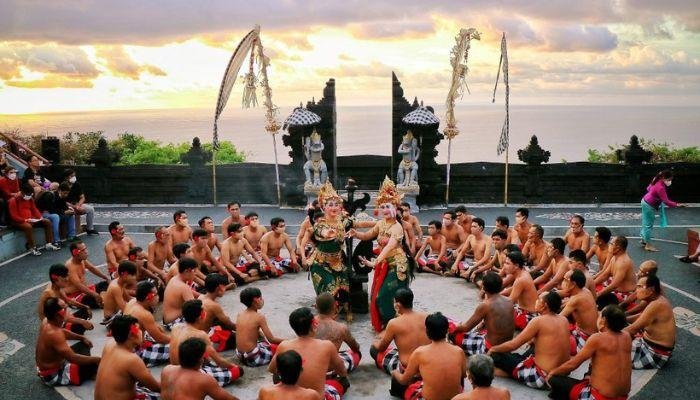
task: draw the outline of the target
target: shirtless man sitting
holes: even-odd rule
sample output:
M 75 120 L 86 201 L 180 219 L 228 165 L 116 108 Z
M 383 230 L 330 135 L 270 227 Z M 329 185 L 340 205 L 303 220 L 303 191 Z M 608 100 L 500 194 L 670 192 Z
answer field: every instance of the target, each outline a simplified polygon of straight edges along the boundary
M 471 233 L 458 251 L 455 257 L 455 261 L 451 269 L 451 273 L 469 280 L 474 270 L 487 263 L 491 255 L 491 237 L 483 233 L 485 227 L 485 223 L 483 219 L 477 217 L 472 219 Z M 462 258 L 471 252 L 474 263 L 470 266 L 468 261 L 461 262 Z
M 207 333 L 202 330 L 206 317 L 206 313 L 203 308 L 201 300 L 196 299 L 186 301 L 182 307 L 182 313 L 185 323 L 179 324 L 173 328 L 171 339 L 171 353 L 170 360 L 172 365 L 177 365 L 180 363 L 179 352 L 179 345 L 188 339 L 193 338 L 201 339 L 205 344 L 208 358 L 202 367 L 202 371 L 216 379 L 219 386 L 225 386 L 234 382 L 243 375 L 243 371 L 240 367 L 221 356 L 213 347 Z
M 425 325 L 426 313 L 413 311 L 413 292 L 407 288 L 399 288 L 394 295 L 394 308 L 397 313 L 397 317 L 390 320 L 386 328 L 370 347 L 370 354 L 378 368 L 390 375 L 396 369 L 403 371 L 407 365 L 411 355 L 417 347 L 431 343 L 425 332 Z M 406 388 L 396 382 L 392 381 L 392 393 L 403 393 Z
M 610 246 L 611 256 L 605 268 L 597 274 L 594 281 L 596 285 L 597 294 L 596 296 L 599 310 L 609 304 L 618 304 L 623 301 L 634 292 L 637 282 L 633 262 L 626 250 L 628 242 L 625 236 L 616 236 L 611 242 Z
M 221 230 L 222 236 L 224 240 L 228 238 L 230 234 L 228 230 L 229 225 L 233 223 L 237 223 L 242 226 L 246 226 L 247 224 L 245 217 L 240 214 L 241 208 L 240 203 L 234 201 L 227 204 L 227 210 L 229 214 L 221 223 Z
M 581 271 L 584 274 L 586 282 L 585 286 L 590 292 L 595 299 L 596 293 L 594 279 L 590 273 L 587 264 L 586 255 L 582 250 L 578 249 L 570 252 L 568 256 L 569 269 L 570 271 L 577 270 Z M 563 284 L 560 291 L 559 291 L 562 297 L 567 297 L 570 295 Z
M 415 259 L 420 271 L 430 272 L 437 274 L 442 274 L 442 267 L 440 263 L 441 260 L 445 261 L 446 243 L 445 237 L 440 233 L 442 226 L 442 222 L 435 220 L 429 222 L 428 227 L 428 234 L 419 250 L 416 252 Z M 424 254 L 427 248 L 428 254 Z
M 544 229 L 538 223 L 531 226 L 527 236 L 527 241 L 524 242 L 522 252 L 526 259 L 526 264 L 532 266 L 530 271 L 533 275 L 533 279 L 540 274 L 542 270 L 546 269 L 550 261 L 546 253 L 546 243 L 543 239 L 544 233 Z
M 183 210 L 177 210 L 173 215 L 174 223 L 167 228 L 171 235 L 171 245 L 177 243 L 189 243 L 191 239 L 192 234 L 192 230 L 189 224 L 187 213 Z
M 502 270 L 507 252 L 507 246 L 513 246 L 517 249 L 517 245 L 507 245 L 507 235 L 506 231 L 497 228 L 491 235 L 491 241 L 493 252 L 488 261 L 482 265 L 472 270 L 470 275 L 466 276 L 468 280 L 475 283 L 480 287 L 480 282 L 483 277 L 483 274 L 491 270 L 498 272 Z
M 462 393 L 452 398 L 452 400 L 480 400 L 484 399 L 491 400 L 511 400 L 510 393 L 507 389 L 496 388 L 491 386 L 494 376 L 494 364 L 492 358 L 486 355 L 479 354 L 469 357 L 467 373 L 467 377 L 471 384 L 472 388 L 471 392 Z
M 648 302 L 647 306 L 630 325 L 623 330 L 633 337 L 632 346 L 632 369 L 660 369 L 667 363 L 671 356 L 676 342 L 676 325 L 672 307 L 667 298 L 662 294 L 661 283 L 657 275 L 649 275 L 640 279 L 636 288 L 637 298 Z
M 69 270 L 62 264 L 58 263 L 50 266 L 49 271 L 50 282 L 41 294 L 37 303 L 37 311 L 40 322 L 44 320 L 44 302 L 49 298 L 58 298 L 62 303 L 78 309 L 75 313 L 66 312 L 64 328 L 78 334 L 82 334 L 87 330 L 95 329 L 92 323 L 88 321 L 92 315 L 89 307 L 67 297 L 64 292 L 65 288 L 68 284 Z
M 235 334 L 236 326 L 234 322 L 228 317 L 217 300 L 223 296 L 226 290 L 227 283 L 226 278 L 217 273 L 213 273 L 206 276 L 205 283 L 206 294 L 199 297 L 202 302 L 203 309 L 206 313 L 206 317 L 202 327 L 204 331 L 209 333 L 209 337 L 216 350 L 220 352 L 236 348 L 236 338 Z
M 103 304 L 104 308 L 104 318 L 101 324 L 109 326 L 114 316 L 122 314 L 127 303 L 132 297 L 128 290 L 134 290 L 136 283 L 136 265 L 132 262 L 126 260 L 120 262 L 117 269 L 117 278 L 111 281 L 106 291 L 102 293 Z
M 636 292 L 629 296 L 628 295 L 627 299 L 620 303 L 620 306 L 624 309 L 626 314 L 628 317 L 628 321 L 633 320 L 634 316 L 640 313 L 645 309 L 648 304 L 647 301 L 637 299 Z M 658 263 L 654 260 L 644 260 L 639 266 L 636 276 L 638 281 L 643 277 L 650 275 L 658 275 Z
M 205 230 L 209 235 L 207 239 L 207 246 L 211 249 L 209 250 L 213 251 L 215 247 L 219 252 L 220 255 L 221 251 L 221 245 L 215 232 L 215 228 L 214 223 L 211 217 L 207 216 L 201 218 L 198 222 L 199 227 Z
M 141 247 L 137 246 L 129 251 L 127 259 L 132 262 L 137 266 L 137 281 L 140 281 L 148 279 L 153 281 L 157 286 L 160 291 L 164 290 L 165 282 L 159 274 L 148 269 L 148 255 Z
M 247 240 L 243 236 L 243 227 L 238 223 L 231 223 L 227 228 L 229 235 L 222 245 L 221 256 L 220 261 L 232 275 L 238 284 L 253 282 L 261 278 L 260 271 L 263 261 Z
M 443 269 L 451 268 L 454 263 L 457 250 L 466 240 L 467 236 L 465 230 L 456 221 L 456 212 L 449 210 L 443 214 L 441 234 L 445 237 L 446 243 L 446 256 L 447 260 L 443 263 Z
M 540 295 L 537 301 L 537 311 L 540 315 L 532 320 L 520 334 L 510 341 L 492 347 L 489 351 L 498 370 L 497 375 L 512 377 L 530 387 L 538 389 L 545 389 L 547 373 L 570 359 L 569 328 L 567 319 L 559 314 L 561 305 L 561 298 L 556 292 L 550 291 Z M 522 355 L 515 353 L 509 353 L 534 340 L 534 355 Z
M 37 373 L 43 382 L 48 386 L 79 385 L 86 380 L 94 378 L 100 359 L 89 355 L 89 349 L 93 344 L 85 337 L 63 329 L 65 320 L 66 310 L 58 298 L 48 298 L 43 303 L 43 313 L 47 319 L 41 322 L 37 339 L 35 352 Z M 77 340 L 80 341 L 71 347 L 67 345 L 67 340 Z
M 239 399 L 220 387 L 217 381 L 209 375 L 202 372 L 202 368 L 207 360 L 207 346 L 204 340 L 192 336 L 178 345 L 179 365 L 170 365 L 165 367 L 161 374 L 161 400 L 201 400 L 208 396 L 215 400 L 237 400 Z
M 116 279 L 116 275 L 117 268 L 120 262 L 128 259 L 128 253 L 131 248 L 136 247 L 132 239 L 125 235 L 125 229 L 118 221 L 114 221 L 109 224 L 108 228 L 111 238 L 104 246 L 104 250 L 109 274 L 112 279 Z
M 271 230 L 263 235 L 260 241 L 261 256 L 265 263 L 267 269 L 273 277 L 280 276 L 286 272 L 298 272 L 300 268 L 295 256 L 295 252 L 289 237 L 285 232 L 286 224 L 283 218 L 276 217 L 271 219 Z M 290 258 L 281 258 L 280 251 L 282 247 L 286 248 Z
M 401 225 L 406 244 L 408 249 L 407 256 L 414 257 L 418 246 L 415 230 L 411 224 L 409 220 L 404 218 L 404 208 L 400 206 L 396 208 L 396 218 L 397 222 Z
M 559 288 L 564 278 L 564 275 L 570 270 L 569 261 L 564 255 L 565 241 L 560 238 L 553 238 L 546 248 L 546 256 L 550 259 L 549 264 L 543 274 L 538 277 L 533 281 L 538 290 L 538 294 L 553 289 Z
M 527 242 L 530 230 L 532 224 L 528 221 L 529 215 L 529 210 L 526 208 L 518 208 L 515 213 L 515 223 L 513 228 L 516 232 L 518 236 L 519 242 L 523 245 Z
M 265 227 L 259 225 L 259 218 L 258 214 L 254 212 L 249 212 L 245 217 L 246 223 L 243 229 L 243 237 L 248 241 L 255 251 L 260 251 L 260 241 L 262 237 L 267 231 Z
M 173 254 L 178 261 L 171 265 L 168 271 L 167 281 L 169 282 L 171 279 L 179 274 L 179 260 L 184 257 L 191 258 L 192 253 L 190 244 L 186 243 L 178 243 L 172 246 Z M 188 282 L 188 283 L 195 291 L 200 288 L 204 288 L 204 280 L 206 276 L 197 265 L 194 272 L 194 279 Z
M 402 221 L 408 224 L 410 228 L 409 230 L 412 235 L 411 236 L 415 239 L 413 243 L 409 243 L 409 247 L 413 250 L 415 257 L 415 250 L 419 247 L 423 240 L 423 232 L 421 227 L 420 222 L 416 216 L 411 214 L 411 208 L 410 204 L 406 202 L 401 202 L 402 215 Z
M 403 398 L 414 399 L 422 398 L 429 399 L 447 400 L 462 392 L 463 388 L 463 380 L 466 375 L 466 359 L 464 353 L 457 347 L 446 341 L 449 323 L 446 317 L 439 312 L 426 316 L 425 331 L 431 343 L 417 348 L 411 355 L 405 371 L 394 370 L 391 377 L 402 385 L 409 385 Z M 421 378 L 414 382 L 414 376 L 419 374 Z
M 590 337 L 581 351 L 567 362 L 551 370 L 547 376 L 547 380 L 552 390 L 550 398 L 557 400 L 579 399 L 583 398 L 599 400 L 616 400 L 627 399 L 631 386 L 631 362 L 630 358 L 631 346 L 630 337 L 622 331 L 625 325 L 624 311 L 618 305 L 609 305 L 603 309 L 597 323 L 600 332 L 594 334 Z M 564 376 L 577 368 L 587 359 L 591 359 L 589 372 L 582 381 Z
M 146 366 L 151 367 L 168 362 L 170 350 L 169 346 L 170 338 L 159 324 L 156 323 L 153 313 L 153 310 L 157 307 L 159 300 L 157 289 L 151 281 L 145 280 L 138 283 L 136 291 L 136 296 L 125 307 L 124 314 L 134 317 L 143 331 L 143 338 L 137 349 L 136 354 L 142 359 Z
M 168 283 L 165 290 L 162 309 L 163 315 L 163 322 L 167 330 L 171 330 L 174 325 L 182 322 L 182 305 L 187 301 L 195 298 L 195 293 L 188 283 L 194 279 L 195 271 L 198 267 L 197 263 L 194 259 L 187 257 L 182 257 L 178 262 L 178 275 L 172 278 Z
M 517 231 L 509 226 L 509 218 L 505 216 L 497 216 L 495 222 L 495 230 L 502 230 L 507 233 L 507 237 L 506 244 L 515 244 L 520 245 L 520 240 Z
M 347 376 L 347 372 L 334 344 L 329 341 L 315 338 L 316 328 L 315 318 L 309 308 L 305 307 L 293 310 L 289 317 L 290 326 L 299 337 L 281 342 L 278 348 L 280 354 L 292 350 L 296 351 L 304 361 L 304 367 L 298 381 L 299 386 L 315 390 L 318 394 L 329 400 L 340 400 L 350 385 Z M 270 364 L 268 369 L 273 375 L 275 382 L 279 380 L 277 376 L 278 372 L 276 355 Z M 333 371 L 333 378 L 327 378 L 327 371 Z
M 484 300 L 479 303 L 471 317 L 465 322 L 457 326 L 453 333 L 455 339 L 454 343 L 462 348 L 467 357 L 477 354 L 486 354 L 492 346 L 503 343 L 512 339 L 514 334 L 513 304 L 512 300 L 499 294 L 502 288 L 502 278 L 494 272 L 487 272 L 482 281 Z
M 338 313 L 338 306 L 334 297 L 329 292 L 324 292 L 317 296 L 316 301 L 316 308 L 318 312 L 316 338 L 321 339 L 328 340 L 334 343 L 339 354 L 344 363 L 348 373 L 352 372 L 358 365 L 362 356 L 360 346 L 353 336 L 347 324 L 336 321 Z M 343 343 L 347 344 L 349 350 L 339 351 Z
M 609 249 L 609 243 L 612 236 L 610 229 L 606 227 L 596 227 L 592 241 L 594 243 L 587 252 L 586 255 L 587 260 L 591 260 L 595 254 L 599 268 L 597 269 L 602 269 L 606 264 L 610 256 Z
M 236 287 L 235 280 L 228 270 L 220 263 L 218 259 L 213 256 L 212 252 L 207 243 L 209 235 L 204 229 L 196 229 L 192 234 L 192 242 L 193 244 L 190 249 L 191 255 L 190 255 L 200 266 L 203 270 L 207 269 L 208 273 L 217 272 L 228 279 L 227 289 L 232 289 Z
M 160 385 L 159 381 L 153 376 L 144 363 L 132 350 L 136 347 L 141 346 L 144 339 L 137 319 L 129 315 L 116 316 L 110 327 L 110 333 L 114 340 L 106 342 L 102 354 L 102 360 L 98 369 L 95 381 L 94 400 L 121 400 L 144 399 L 154 400 L 159 399 Z
M 171 238 L 170 240 L 171 235 L 167 228 L 162 226 L 155 229 L 155 239 L 149 243 L 147 248 L 148 254 L 147 258 L 148 262 L 147 266 L 150 271 L 159 275 L 166 284 L 168 280 L 168 275 L 166 271 L 166 263 L 171 267 L 177 260 L 172 251 Z
M 91 308 L 97 308 L 102 306 L 102 299 L 99 293 L 105 290 L 108 285 L 110 278 L 94 266 L 88 259 L 88 247 L 82 242 L 78 240 L 70 244 L 71 257 L 66 261 L 65 265 L 68 269 L 68 282 L 64 290 L 67 297 Z M 104 280 L 96 285 L 88 285 L 84 275 L 86 269 L 99 278 Z
M 503 290 L 501 294 L 507 296 L 513 301 L 515 310 L 514 317 L 515 327 L 522 331 L 536 315 L 536 305 L 538 296 L 537 291 L 532 278 L 529 273 L 525 270 L 525 259 L 522 253 L 518 252 L 511 252 L 506 255 L 504 267 L 506 273 L 513 276 L 514 281 L 512 286 Z
M 576 213 L 570 220 L 570 229 L 565 233 L 564 239 L 570 251 L 580 249 L 586 252 L 590 249 L 590 235 L 585 231 L 584 227 L 585 221 L 584 217 Z
M 264 301 L 260 289 L 253 287 L 247 287 L 240 292 L 240 300 L 246 308 L 237 315 L 236 320 L 236 355 L 244 365 L 251 367 L 263 366 L 270 363 L 279 345 L 284 340 L 275 336 L 269 328 L 265 316 L 258 311 L 264 307 Z M 263 338 L 259 337 L 262 331 Z
M 301 374 L 303 361 L 301 356 L 295 350 L 289 350 L 276 356 L 277 371 L 280 382 L 270 386 L 265 386 L 260 389 L 258 396 L 258 400 L 285 400 L 289 399 L 310 400 L 322 400 L 323 398 L 317 391 L 299 386 L 298 381 Z
M 569 324 L 570 334 L 570 354 L 574 355 L 581 350 L 590 336 L 598 331 L 597 326 L 598 313 L 594 296 L 586 287 L 586 278 L 582 271 L 578 270 L 572 270 L 565 274 L 563 286 L 569 296 L 568 300 L 560 314 L 573 322 Z
M 472 221 L 475 216 L 468 213 L 466 206 L 460 205 L 456 207 L 455 206 L 456 222 L 463 228 L 464 232 L 471 232 Z

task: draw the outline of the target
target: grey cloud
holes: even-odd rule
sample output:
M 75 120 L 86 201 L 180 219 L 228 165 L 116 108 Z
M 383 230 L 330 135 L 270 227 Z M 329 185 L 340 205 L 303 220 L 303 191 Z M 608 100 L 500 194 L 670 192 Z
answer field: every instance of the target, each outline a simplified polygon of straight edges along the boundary
M 22 44 L 0 44 L 0 59 L 6 69 L 4 74 L 0 71 L 0 76 L 4 75 L 5 79 L 19 76 L 11 70 L 22 65 L 30 70 L 43 73 L 57 74 L 79 78 L 94 78 L 98 76 L 99 72 L 89 59 L 84 51 L 77 47 L 48 44 L 37 46 Z
M 596 26 L 587 26 L 574 26 L 556 27 L 548 30 L 544 36 L 546 39 L 546 43 L 544 49 L 550 51 L 580 51 L 603 52 L 609 51 L 615 49 L 618 44 L 618 37 L 606 27 Z
M 398 20 L 392 21 L 388 21 L 381 21 L 353 24 L 348 25 L 354 37 L 364 39 L 375 38 L 379 39 L 396 38 L 407 36 L 421 36 L 435 32 L 433 21 L 404 21 Z

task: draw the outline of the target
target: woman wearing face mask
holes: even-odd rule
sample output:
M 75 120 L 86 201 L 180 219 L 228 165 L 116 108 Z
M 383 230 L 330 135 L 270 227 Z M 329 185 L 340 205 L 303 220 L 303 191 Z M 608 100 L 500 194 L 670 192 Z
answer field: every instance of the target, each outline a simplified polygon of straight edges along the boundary
M 677 203 L 669 199 L 667 195 L 666 188 L 671 185 L 674 173 L 670 170 L 663 170 L 654 177 L 647 188 L 647 192 L 641 201 L 642 226 L 640 234 L 641 236 L 641 243 L 645 250 L 655 252 L 659 250 L 650 244 L 651 236 L 657 210 L 660 212 L 660 226 L 663 227 L 667 226 L 667 222 L 665 212 L 665 207 L 685 207 L 685 204 Z
M 379 255 L 371 261 L 361 257 L 362 264 L 374 269 L 374 274 L 370 298 L 370 309 L 372 325 L 376 332 L 381 332 L 389 321 L 396 315 L 393 303 L 395 293 L 400 288 L 408 287 L 414 271 L 413 258 L 407 257 L 408 249 L 404 237 L 404 228 L 397 220 L 397 209 L 400 205 L 401 196 L 397 191 L 395 185 L 387 176 L 380 188 L 376 203 L 379 213 L 383 219 L 377 222 L 372 229 L 366 232 L 357 232 L 352 228 L 347 235 L 363 240 L 371 240 L 376 239 L 380 250 Z
M 11 167 L 7 167 L 3 169 L 3 175 L 0 179 L 0 225 L 7 226 L 8 222 L 6 212 L 9 199 L 20 194 L 19 182 L 17 178 L 17 170 Z

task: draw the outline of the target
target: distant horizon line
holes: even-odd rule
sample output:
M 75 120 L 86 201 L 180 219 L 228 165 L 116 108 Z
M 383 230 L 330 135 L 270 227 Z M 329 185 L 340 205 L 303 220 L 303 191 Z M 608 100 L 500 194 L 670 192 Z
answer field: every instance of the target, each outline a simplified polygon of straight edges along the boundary
M 160 108 L 124 108 L 92 110 L 48 111 L 21 113 L 0 113 L 0 117 L 43 115 L 72 114 L 89 113 L 108 113 L 131 112 L 168 111 L 169 110 L 211 110 L 213 118 L 214 111 L 214 107 L 164 107 Z M 614 107 L 669 108 L 695 108 L 700 107 L 700 105 L 674 104 L 587 104 L 559 104 L 533 103 L 531 104 L 511 104 L 510 108 L 533 107 L 594 107 L 598 108 L 603 107 Z M 391 103 L 377 103 L 379 104 L 349 105 L 337 105 L 336 109 L 343 108 L 369 108 L 386 106 L 391 110 Z M 494 107 L 499 105 L 485 104 L 457 104 L 455 108 L 479 108 Z M 279 108 L 293 108 L 299 106 L 293 105 L 276 106 Z M 443 104 L 435 105 L 428 104 L 428 106 L 443 108 Z

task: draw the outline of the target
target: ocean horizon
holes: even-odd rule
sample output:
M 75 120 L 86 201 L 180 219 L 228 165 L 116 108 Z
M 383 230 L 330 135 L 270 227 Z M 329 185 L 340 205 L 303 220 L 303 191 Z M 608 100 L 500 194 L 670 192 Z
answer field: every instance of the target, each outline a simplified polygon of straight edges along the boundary
M 525 147 L 533 134 L 538 136 L 540 145 L 551 153 L 550 163 L 586 161 L 588 149 L 606 150 L 610 146 L 627 144 L 631 135 L 672 144 L 679 147 L 697 146 L 699 142 L 700 107 L 688 106 L 615 106 L 515 105 L 510 107 L 510 162 L 518 162 L 517 150 Z M 0 113 L 0 131 L 18 130 L 23 134 L 43 134 L 60 137 L 69 132 L 103 131 L 106 137 L 111 139 L 126 132 L 167 143 L 189 142 L 196 136 L 206 143 L 212 141 L 213 109 L 171 109 L 99 111 L 9 115 Z M 391 155 L 391 104 L 374 106 L 337 106 L 338 155 L 357 155 L 364 154 Z M 455 108 L 460 134 L 453 140 L 451 162 L 503 162 L 506 156 L 496 156 L 496 148 L 505 115 L 503 105 L 465 105 Z M 224 111 L 219 123 L 220 140 L 230 141 L 247 154 L 247 160 L 253 162 L 273 162 L 272 139 L 264 130 L 264 110 L 260 108 L 245 110 L 232 106 Z M 279 161 L 284 165 L 290 160 L 279 136 L 277 141 Z M 447 139 L 438 145 L 438 163 L 445 163 L 447 159 Z M 282 122 L 294 107 L 281 107 L 277 121 Z M 436 106 L 436 116 L 444 120 L 444 106 Z

